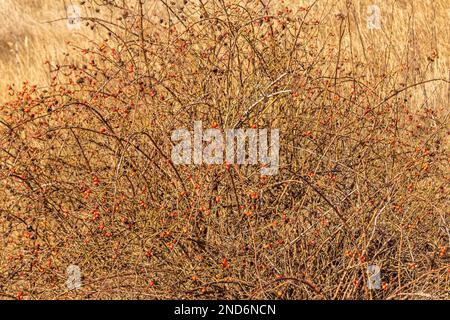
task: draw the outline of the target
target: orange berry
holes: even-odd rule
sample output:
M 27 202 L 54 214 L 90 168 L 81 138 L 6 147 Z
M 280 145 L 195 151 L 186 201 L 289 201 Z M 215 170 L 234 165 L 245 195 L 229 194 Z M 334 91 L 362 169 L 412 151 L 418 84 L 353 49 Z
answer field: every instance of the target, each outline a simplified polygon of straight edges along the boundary
M 230 265 L 227 259 L 228 258 L 224 258 L 222 261 L 222 267 L 225 269 L 230 267 Z

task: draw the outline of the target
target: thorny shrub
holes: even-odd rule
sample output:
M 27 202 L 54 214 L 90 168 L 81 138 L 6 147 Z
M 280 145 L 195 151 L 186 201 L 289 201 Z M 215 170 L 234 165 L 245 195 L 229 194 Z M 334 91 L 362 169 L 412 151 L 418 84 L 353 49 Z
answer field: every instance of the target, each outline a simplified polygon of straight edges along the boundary
M 268 7 L 257 1 L 135 1 L 105 1 L 97 9 L 111 19 L 83 17 L 83 24 L 97 29 L 102 38 L 85 49 L 72 44 L 73 50 L 63 63 L 52 67 L 52 86 L 42 89 L 25 82 L 22 89 L 9 88 L 10 100 L 0 108 L 0 219 L 1 223 L 0 296 L 22 299 L 61 298 L 130 298 L 163 299 L 169 298 L 302 299 L 347 298 L 356 299 L 420 297 L 449 298 L 448 161 L 448 116 L 443 106 L 424 107 L 412 105 L 410 98 L 423 82 L 398 84 L 397 76 L 409 66 L 378 73 L 376 61 L 353 61 L 349 48 L 341 45 L 345 38 L 335 31 L 321 37 L 327 23 L 341 24 L 345 16 L 323 18 L 314 5 L 292 10 L 286 6 Z M 279 175 L 262 177 L 258 166 L 227 165 L 175 166 L 171 161 L 171 131 L 180 128 L 192 129 L 194 121 L 203 121 L 204 126 L 223 128 L 279 128 L 281 141 Z M 78 265 L 82 272 L 82 289 L 69 291 L 65 284 L 68 265 Z M 366 287 L 368 265 L 381 266 L 383 287 L 372 292 Z M 375 70 L 375 77 L 367 77 L 368 69 Z M 445 80 L 431 79 L 439 83 L 445 87 Z

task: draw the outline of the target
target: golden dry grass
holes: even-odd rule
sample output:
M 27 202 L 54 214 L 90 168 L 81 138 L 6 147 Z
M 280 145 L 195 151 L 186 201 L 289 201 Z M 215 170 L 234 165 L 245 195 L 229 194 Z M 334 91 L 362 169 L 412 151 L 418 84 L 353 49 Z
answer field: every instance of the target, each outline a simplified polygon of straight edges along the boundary
M 352 34 L 345 34 L 343 46 L 352 46 L 355 60 L 367 60 L 377 64 L 381 71 L 406 64 L 410 70 L 405 76 L 415 80 L 428 77 L 437 78 L 448 78 L 450 74 L 450 26 L 447 22 L 450 17 L 450 7 L 446 0 L 436 1 L 409 1 L 405 0 L 389 1 L 377 1 L 365 0 L 352 3 L 352 8 L 348 10 L 345 1 L 336 0 L 317 4 L 317 10 L 322 12 L 322 19 L 328 19 L 340 13 L 348 13 L 346 23 Z M 24 1 L 2 0 L 0 4 L 0 17 L 3 23 L 0 33 L 0 67 L 2 74 L 0 81 L 0 89 L 12 84 L 19 86 L 25 81 L 42 86 L 49 84 L 49 66 L 43 63 L 48 60 L 54 65 L 63 61 L 64 55 L 68 50 L 66 45 L 67 41 L 83 43 L 84 35 L 92 38 L 93 34 L 86 27 L 80 32 L 72 31 L 67 28 L 65 6 L 71 4 L 78 4 L 79 1 L 67 1 L 29 0 Z M 382 12 L 382 31 L 371 31 L 366 28 L 367 7 L 372 4 L 378 5 Z M 302 0 L 288 0 L 281 3 L 274 1 L 269 2 L 275 7 L 281 7 L 286 4 L 290 9 L 304 6 L 309 2 Z M 435 86 L 430 84 L 428 90 L 424 89 L 424 96 L 429 90 L 431 98 L 427 96 L 427 100 L 447 96 L 447 91 L 435 93 Z M 331 23 L 321 30 L 323 36 L 332 31 L 336 31 L 337 24 Z M 93 15 L 94 11 L 90 7 L 82 12 L 86 15 Z M 1 89 L 0 101 L 5 100 L 5 91 Z M 439 57 L 432 64 L 429 57 Z M 376 69 L 371 69 L 373 75 Z
M 10 85 L 20 88 L 24 81 L 43 87 L 50 85 L 50 70 L 58 64 L 64 64 L 67 60 L 66 55 L 69 51 L 67 42 L 74 42 L 81 45 L 87 41 L 85 36 L 94 38 L 96 33 L 85 27 L 81 32 L 77 30 L 70 30 L 67 26 L 65 4 L 61 1 L 35 0 L 18 1 L 12 0 L 0 0 L 0 17 L 2 24 L 0 31 L 0 69 L 2 73 L 0 80 L 0 101 L 7 99 L 6 87 Z M 65 3 L 70 4 L 70 0 Z M 85 9 L 85 13 L 90 12 Z

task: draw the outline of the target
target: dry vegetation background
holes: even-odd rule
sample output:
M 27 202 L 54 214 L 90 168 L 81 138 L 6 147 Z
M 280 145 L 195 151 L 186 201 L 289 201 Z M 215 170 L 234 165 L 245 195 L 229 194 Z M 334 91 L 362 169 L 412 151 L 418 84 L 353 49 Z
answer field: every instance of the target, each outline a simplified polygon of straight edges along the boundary
M 450 47 L 449 4 L 447 0 L 425 1 L 303 1 L 161 0 L 133 1 L 82 1 L 83 28 L 69 31 L 64 18 L 67 1 L 31 0 L 0 0 L 0 103 L 0 297 L 8 299 L 121 299 L 214 298 L 257 299 L 450 299 L 449 168 L 448 139 Z M 194 120 L 202 120 L 205 126 L 280 128 L 280 174 L 263 178 L 255 166 L 173 166 L 170 160 L 172 129 L 192 128 Z M 382 30 L 366 29 L 367 6 L 372 3 L 381 7 Z M 82 288 L 68 291 L 66 267 L 78 264 L 82 273 Z M 367 290 L 367 265 L 381 266 L 382 289 Z

